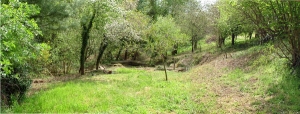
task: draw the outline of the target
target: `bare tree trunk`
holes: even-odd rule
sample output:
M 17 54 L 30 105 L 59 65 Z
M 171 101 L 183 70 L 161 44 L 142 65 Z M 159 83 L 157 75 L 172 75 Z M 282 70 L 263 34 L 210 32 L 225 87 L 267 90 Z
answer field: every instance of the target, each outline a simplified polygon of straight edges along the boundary
M 193 54 L 195 50 L 194 47 L 194 41 L 192 41 L 192 52 Z
M 175 58 L 173 58 L 173 70 L 175 70 Z
M 300 64 L 300 54 L 296 52 L 294 51 L 296 50 L 293 50 L 292 55 L 292 66 L 294 67 L 298 67 Z
M 194 51 L 197 50 L 198 46 L 198 41 L 196 39 L 194 42 Z
M 116 60 L 119 60 L 121 53 L 123 49 L 123 48 L 122 46 L 118 52 L 117 57 L 116 55 Z
M 139 57 L 138 49 L 136 49 L 134 53 L 134 55 L 133 60 L 137 60 L 138 55 Z
M 99 52 L 96 63 L 96 70 L 98 70 L 100 62 L 101 59 L 104 53 L 104 52 L 106 49 L 108 45 L 106 40 L 106 36 L 104 34 L 104 39 L 101 44 L 99 50 Z
M 64 59 L 63 62 L 63 72 L 65 75 L 67 71 L 66 70 L 66 63 Z
M 172 55 L 176 55 L 178 52 L 178 44 L 175 44 L 173 47 Z
M 166 81 L 168 81 L 168 78 L 166 68 L 166 62 L 164 62 L 164 69 L 165 73 Z
M 220 35 L 218 39 L 218 47 L 221 48 L 224 44 L 225 46 L 225 38 Z
M 192 52 L 193 54 L 195 49 L 194 48 L 195 38 L 196 37 L 192 36 L 192 41 L 191 39 L 192 45 Z
M 167 82 L 168 80 L 168 79 L 166 67 L 167 53 L 166 51 L 166 55 L 164 55 L 162 54 L 164 66 L 165 76 Z
M 128 56 L 128 49 L 126 49 L 125 52 L 124 56 L 124 60 L 127 60 Z
M 232 47 L 234 45 L 235 41 L 235 35 L 236 34 L 232 33 Z
M 71 69 L 71 65 L 69 61 L 67 64 L 67 74 L 69 74 Z
M 93 14 L 87 26 L 86 25 L 85 23 L 82 23 L 82 28 L 83 26 L 82 33 L 82 45 L 81 49 L 80 62 L 80 67 L 79 72 L 82 76 L 83 75 L 85 74 L 84 70 L 85 58 L 86 49 L 88 45 L 89 34 L 92 27 L 93 21 L 95 17 L 96 13 L 95 9 L 93 13 Z

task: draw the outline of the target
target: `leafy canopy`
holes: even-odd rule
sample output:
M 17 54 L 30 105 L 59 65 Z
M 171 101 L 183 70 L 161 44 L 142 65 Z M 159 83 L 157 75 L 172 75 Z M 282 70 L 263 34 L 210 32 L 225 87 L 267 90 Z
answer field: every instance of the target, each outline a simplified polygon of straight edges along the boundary
M 180 43 L 187 41 L 187 35 L 181 32 L 180 27 L 176 25 L 175 21 L 174 20 L 171 16 L 167 16 L 165 17 L 158 17 L 158 18 L 157 22 L 153 24 L 150 28 L 148 33 L 150 38 L 150 42 L 152 43 L 149 43 L 150 47 L 154 48 L 157 51 L 162 54 L 170 50 L 172 50 L 174 45 Z

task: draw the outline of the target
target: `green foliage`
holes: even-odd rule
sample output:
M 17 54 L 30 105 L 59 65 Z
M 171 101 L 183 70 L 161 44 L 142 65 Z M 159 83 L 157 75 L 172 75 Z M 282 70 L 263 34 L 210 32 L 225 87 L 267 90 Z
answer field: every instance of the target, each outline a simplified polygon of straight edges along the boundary
M 51 51 L 50 55 L 51 55 L 49 59 L 50 59 L 50 64 L 47 65 L 42 68 L 46 68 L 53 73 L 71 73 L 74 69 L 75 67 L 78 71 L 78 62 L 74 62 L 74 61 L 78 61 L 79 50 L 80 48 L 79 43 L 80 45 L 80 39 L 79 41 L 80 34 L 78 34 L 78 28 L 74 27 L 69 27 L 69 29 L 62 32 L 57 35 L 57 39 L 56 37 L 51 43 L 53 47 L 50 51 Z M 49 73 L 45 73 L 48 75 L 49 75 Z
M 299 66 L 300 62 L 300 56 L 299 49 L 300 51 L 299 42 L 300 42 L 299 37 L 299 20 L 299 15 L 300 3 L 295 1 L 287 1 L 275 0 L 263 1 L 259 0 L 247 1 L 241 1 L 236 2 L 234 6 L 237 12 L 246 18 L 247 22 L 250 22 L 256 26 L 255 29 L 258 35 L 260 35 L 260 44 L 261 44 L 271 39 L 279 41 L 277 45 L 278 49 L 278 52 L 282 52 L 284 57 L 290 61 L 291 65 L 295 67 Z M 284 41 L 289 41 L 287 42 Z
M 171 51 L 172 50 L 174 45 L 177 44 L 183 43 L 187 41 L 187 35 L 181 32 L 180 28 L 175 23 L 173 18 L 169 16 L 165 17 L 159 17 L 156 23 L 153 24 L 149 30 L 148 34 L 149 38 L 149 47 L 155 52 L 157 52 L 161 54 L 165 54 L 167 51 Z
M 11 65 L 15 62 L 20 64 L 24 64 L 26 60 L 30 59 L 30 57 L 34 57 L 35 55 L 30 51 L 35 49 L 33 44 L 32 46 L 32 41 L 34 36 L 40 33 L 38 30 L 38 27 L 34 20 L 32 20 L 28 19 L 30 15 L 32 15 L 38 13 L 36 6 L 33 6 L 17 2 L 13 2 L 11 1 L 9 5 L 3 4 L 2 3 L 1 12 L 2 12 L 1 17 L 1 32 L 0 30 L 1 36 L 1 53 L 0 53 L 2 65 L 1 65 L 3 69 L 8 69 L 3 73 L 6 74 L 10 74 L 12 73 L 8 70 L 11 70 Z
M 1 16 L 0 15 L 1 25 L 0 31 L 1 39 L 1 50 L 0 54 L 1 60 L 0 59 L 1 75 L 1 93 L 4 100 L 3 104 L 11 105 L 16 100 L 20 101 L 24 96 L 26 91 L 30 85 L 31 81 L 26 77 L 30 71 L 32 62 L 38 58 L 44 59 L 50 57 L 47 54 L 50 47 L 45 44 L 38 44 L 34 42 L 34 37 L 39 34 L 41 34 L 35 20 L 29 18 L 33 15 L 39 13 L 39 9 L 34 5 L 30 5 L 13 0 L 12 0 L 7 4 L 1 4 L 1 10 L 0 8 Z
M 178 24 L 179 25 L 180 25 L 182 31 L 187 34 L 191 37 L 196 37 L 196 39 L 194 40 L 198 41 L 202 38 L 204 38 L 206 34 L 207 24 L 208 22 L 207 17 L 205 14 L 201 5 L 198 1 L 192 0 L 188 0 L 185 4 L 183 9 L 182 7 L 180 14 L 177 14 L 179 15 L 175 17 Z
M 40 29 L 43 33 L 43 36 L 36 36 L 35 39 L 38 42 L 51 44 L 54 39 L 56 38 L 57 32 L 67 29 L 68 26 L 64 23 L 63 24 L 63 20 L 67 18 L 72 12 L 70 11 L 69 4 L 67 1 L 57 0 L 53 0 L 49 1 L 45 0 L 20 0 L 20 2 L 27 3 L 31 5 L 34 5 L 39 7 L 39 11 L 41 12 L 30 16 L 31 19 L 35 19 Z

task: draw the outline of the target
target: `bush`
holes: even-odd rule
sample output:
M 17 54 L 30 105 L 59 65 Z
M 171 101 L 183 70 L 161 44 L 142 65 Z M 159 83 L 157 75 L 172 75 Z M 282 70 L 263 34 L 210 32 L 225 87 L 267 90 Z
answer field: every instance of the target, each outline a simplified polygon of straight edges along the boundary
M 39 9 L 37 6 L 19 2 L 16 0 L 10 0 L 8 4 L 1 4 L 0 13 L 1 11 L 0 21 L 1 19 L 0 34 L 1 39 L 0 42 L 1 46 L 0 51 L 0 64 L 1 86 L 1 105 L 6 105 L 10 106 L 13 105 L 14 101 L 20 101 L 24 98 L 26 90 L 27 90 L 31 83 L 30 79 L 26 77 L 29 69 L 30 63 L 35 60 L 39 55 L 38 51 L 43 50 L 44 47 L 47 47 L 46 44 L 40 44 L 40 45 L 34 42 L 34 37 L 39 34 L 41 34 L 35 20 L 29 18 L 33 15 L 39 13 Z
M 24 75 L 15 74 L 13 75 L 9 75 L 1 74 L 1 93 L 2 107 L 3 105 L 12 106 L 16 100 L 17 102 L 18 100 L 18 104 L 25 97 L 25 93 L 26 91 L 29 87 L 31 83 L 31 80 Z

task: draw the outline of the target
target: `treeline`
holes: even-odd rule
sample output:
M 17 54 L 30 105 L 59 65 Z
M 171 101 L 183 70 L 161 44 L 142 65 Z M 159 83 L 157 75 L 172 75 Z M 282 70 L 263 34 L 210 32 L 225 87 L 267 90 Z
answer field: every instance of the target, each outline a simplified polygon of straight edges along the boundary
M 238 35 L 248 35 L 250 39 L 254 33 L 256 38 L 262 44 L 271 40 L 278 50 L 278 54 L 290 60 L 291 66 L 296 67 L 300 66 L 300 42 L 299 44 L 300 24 L 299 19 L 300 3 L 296 1 L 292 1 L 270 0 L 266 1 L 256 0 L 219 0 L 215 4 L 204 6 L 197 0 L 49 0 L 1 0 L 1 21 L 0 25 L 1 45 L 1 102 L 5 104 L 12 105 L 14 100 L 21 100 L 23 97 L 31 82 L 29 77 L 40 77 L 44 75 L 61 75 L 71 73 L 76 73 L 85 74 L 85 69 L 98 69 L 99 65 L 113 61 L 126 60 L 148 60 L 148 64 L 154 64 L 159 61 L 165 63 L 168 56 L 177 54 L 178 49 L 184 46 L 192 46 L 192 52 L 199 49 L 199 41 L 208 35 L 216 37 L 217 47 L 222 48 L 225 44 L 225 39 L 230 38 L 233 46 Z
M 216 15 L 216 20 L 214 24 L 216 28 L 215 33 L 218 33 L 218 46 L 221 47 L 227 37 L 231 37 L 231 41 L 233 46 L 237 35 L 242 34 L 248 35 L 251 40 L 252 33 L 256 35 L 254 36 L 259 40 L 259 44 L 265 43 L 269 41 L 273 41 L 273 43 L 278 50 L 277 54 L 280 56 L 288 59 L 293 67 L 299 67 L 300 63 L 300 25 L 300 1 L 284 0 L 234 0 L 220 0 L 214 5 L 220 9 L 212 11 L 212 15 Z

